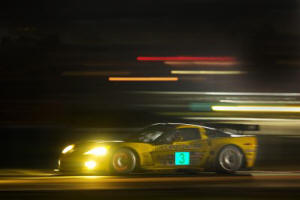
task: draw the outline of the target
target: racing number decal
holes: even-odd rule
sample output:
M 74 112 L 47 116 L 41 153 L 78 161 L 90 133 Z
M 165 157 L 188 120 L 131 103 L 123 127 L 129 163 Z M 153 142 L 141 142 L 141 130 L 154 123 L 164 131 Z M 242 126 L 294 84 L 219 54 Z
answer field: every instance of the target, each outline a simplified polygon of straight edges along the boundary
M 180 160 L 179 158 L 179 163 L 183 163 L 181 164 L 185 163 L 185 157 L 183 153 L 181 153 L 179 154 Z
M 175 152 L 175 165 L 190 165 L 190 152 Z

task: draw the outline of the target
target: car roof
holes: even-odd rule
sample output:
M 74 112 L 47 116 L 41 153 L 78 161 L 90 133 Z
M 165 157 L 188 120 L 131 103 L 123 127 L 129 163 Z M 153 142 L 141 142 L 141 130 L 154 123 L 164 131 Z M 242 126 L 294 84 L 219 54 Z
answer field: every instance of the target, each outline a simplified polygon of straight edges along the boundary
M 184 126 L 199 127 L 211 129 L 215 129 L 214 128 L 202 126 L 202 125 L 191 124 L 183 123 L 156 123 L 151 125 L 152 126 L 163 126 L 172 128 L 176 128 L 180 126 Z

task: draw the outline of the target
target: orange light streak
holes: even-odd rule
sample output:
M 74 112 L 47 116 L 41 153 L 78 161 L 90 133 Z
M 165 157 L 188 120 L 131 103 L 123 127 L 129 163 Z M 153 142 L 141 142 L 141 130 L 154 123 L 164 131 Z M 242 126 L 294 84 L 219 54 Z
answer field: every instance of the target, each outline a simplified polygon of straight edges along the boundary
M 111 81 L 120 81 L 124 82 L 137 81 L 142 81 L 140 82 L 147 81 L 163 81 L 167 82 L 168 81 L 172 82 L 180 80 L 177 78 L 179 77 L 109 77 L 108 80 Z

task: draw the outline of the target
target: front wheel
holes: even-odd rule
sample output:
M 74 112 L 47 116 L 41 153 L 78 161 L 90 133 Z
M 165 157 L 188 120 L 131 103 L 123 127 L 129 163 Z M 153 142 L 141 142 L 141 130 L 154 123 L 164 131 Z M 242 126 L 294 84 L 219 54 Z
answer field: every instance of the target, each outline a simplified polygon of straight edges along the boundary
M 218 172 L 229 173 L 233 173 L 241 169 L 242 168 L 244 156 L 243 155 L 239 148 L 235 146 L 229 145 L 230 146 L 225 146 L 219 153 L 218 157 L 217 158 L 217 170 Z
M 135 154 L 132 150 L 124 148 L 122 148 L 113 153 L 111 163 L 111 169 L 112 173 L 117 174 L 128 174 L 132 172 L 136 169 L 137 163 L 137 158 Z

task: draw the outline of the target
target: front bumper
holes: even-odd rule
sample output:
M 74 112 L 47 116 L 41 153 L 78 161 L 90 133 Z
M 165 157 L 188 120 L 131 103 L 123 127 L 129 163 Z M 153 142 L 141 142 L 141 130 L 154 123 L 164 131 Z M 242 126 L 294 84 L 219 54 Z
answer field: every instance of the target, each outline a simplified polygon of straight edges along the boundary
M 58 168 L 59 172 L 64 173 L 75 173 L 82 174 L 80 173 L 87 174 L 91 174 L 101 172 L 108 172 L 109 170 L 109 160 L 107 155 L 103 157 L 89 156 L 78 156 L 80 157 L 69 155 L 64 155 L 58 159 Z M 87 162 L 94 163 L 96 164 L 94 165 L 96 166 L 92 165 L 91 166 L 87 165 Z

